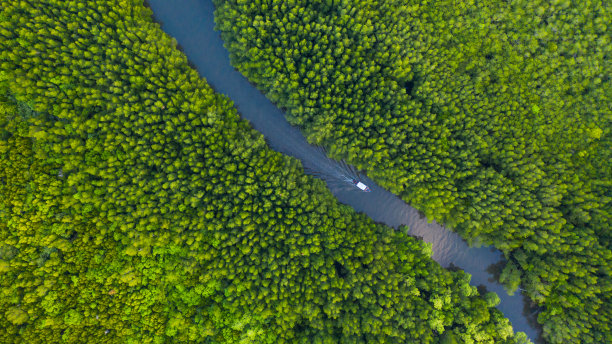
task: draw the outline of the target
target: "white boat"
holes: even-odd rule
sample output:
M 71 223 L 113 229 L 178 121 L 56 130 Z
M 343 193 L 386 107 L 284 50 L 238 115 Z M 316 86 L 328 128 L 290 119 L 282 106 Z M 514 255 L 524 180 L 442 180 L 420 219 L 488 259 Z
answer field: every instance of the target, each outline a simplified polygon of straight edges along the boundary
M 366 185 L 359 181 L 355 179 L 352 180 L 352 181 L 354 185 L 358 187 L 360 189 L 365 192 L 371 192 L 370 188 Z

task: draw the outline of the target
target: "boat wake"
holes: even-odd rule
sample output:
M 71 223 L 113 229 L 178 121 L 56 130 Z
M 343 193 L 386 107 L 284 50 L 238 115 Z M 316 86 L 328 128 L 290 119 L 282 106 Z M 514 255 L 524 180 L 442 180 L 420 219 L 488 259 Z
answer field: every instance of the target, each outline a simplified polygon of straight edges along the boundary
M 330 158 L 325 154 L 325 150 L 321 147 L 316 148 L 322 152 L 323 159 L 318 159 L 316 166 L 304 166 L 306 173 L 314 176 L 325 181 L 330 189 L 340 191 L 351 191 L 370 192 L 369 187 L 362 183 L 363 177 L 355 168 L 349 165 L 343 160 L 338 161 Z

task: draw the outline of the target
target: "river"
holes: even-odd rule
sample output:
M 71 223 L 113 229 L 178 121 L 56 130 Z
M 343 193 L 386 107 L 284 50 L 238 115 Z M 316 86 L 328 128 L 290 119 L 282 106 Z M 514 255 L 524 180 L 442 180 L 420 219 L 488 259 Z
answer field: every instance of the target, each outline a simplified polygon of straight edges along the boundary
M 273 104 L 243 76 L 230 65 L 229 57 L 218 32 L 214 31 L 214 6 L 211 0 L 149 0 L 148 4 L 154 12 L 154 19 L 161 24 L 163 30 L 177 40 L 180 48 L 187 56 L 190 62 L 215 90 L 231 98 L 242 117 L 250 122 L 253 127 L 264 135 L 269 146 L 273 149 L 301 160 L 307 172 L 325 180 L 330 190 L 340 202 L 349 205 L 359 212 L 363 212 L 375 221 L 383 223 L 395 228 L 403 224 L 409 226 L 411 235 L 420 237 L 433 245 L 433 259 L 446 268 L 453 265 L 472 275 L 471 284 L 477 286 L 485 286 L 487 290 L 496 292 L 502 300 L 497 307 L 511 322 L 515 331 L 523 331 L 533 340 L 538 340 L 540 333 L 533 312 L 526 310 L 527 298 L 517 292 L 514 296 L 508 295 L 491 273 L 492 267 L 504 258 L 500 251 L 490 247 L 471 247 L 459 236 L 434 221 L 430 222 L 415 209 L 393 194 L 378 186 L 364 175 L 360 175 L 362 181 L 370 187 L 371 193 L 362 192 L 341 179 L 343 175 L 355 175 L 351 168 L 328 158 L 323 150 L 308 143 L 300 131 L 287 122 L 282 112 Z

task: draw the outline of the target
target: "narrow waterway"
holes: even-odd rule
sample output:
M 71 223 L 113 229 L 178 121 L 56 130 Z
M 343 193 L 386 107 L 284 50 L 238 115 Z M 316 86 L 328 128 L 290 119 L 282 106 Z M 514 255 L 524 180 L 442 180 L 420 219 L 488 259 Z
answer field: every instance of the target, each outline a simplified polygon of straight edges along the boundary
M 539 331 L 535 325 L 534 315 L 524 310 L 526 298 L 519 294 L 509 297 L 500 284 L 496 283 L 490 271 L 504 257 L 500 251 L 487 247 L 470 247 L 456 234 L 434 222 L 430 222 L 415 209 L 391 193 L 380 187 L 363 175 L 360 179 L 372 189 L 370 193 L 363 193 L 345 181 L 343 177 L 357 174 L 351 167 L 327 158 L 323 150 L 309 144 L 299 130 L 288 124 L 282 112 L 230 65 L 229 56 L 218 33 L 214 29 L 214 6 L 211 0 L 148 0 L 149 5 L 153 9 L 155 20 L 161 24 L 163 30 L 176 39 L 180 47 L 201 75 L 217 92 L 227 95 L 234 103 L 242 117 L 250 122 L 254 128 L 263 134 L 272 149 L 299 159 L 308 172 L 326 181 L 330 190 L 340 202 L 351 206 L 357 211 L 366 213 L 372 219 L 395 228 L 403 224 L 410 226 L 410 234 L 421 237 L 433 245 L 433 259 L 445 267 L 453 265 L 472 275 L 472 285 L 483 286 L 499 295 L 501 302 L 498 307 L 512 323 L 515 330 L 524 332 L 533 340 L 539 337 Z

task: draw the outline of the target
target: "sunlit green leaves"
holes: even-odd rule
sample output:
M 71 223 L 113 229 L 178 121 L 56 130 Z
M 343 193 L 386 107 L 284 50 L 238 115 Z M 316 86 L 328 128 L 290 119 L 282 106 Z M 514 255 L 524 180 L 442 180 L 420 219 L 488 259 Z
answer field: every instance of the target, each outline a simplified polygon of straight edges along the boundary
M 332 342 L 437 341 L 440 332 L 454 329 L 469 341 L 488 335 L 501 342 L 514 343 L 511 330 L 497 334 L 489 328 L 507 328 L 509 323 L 466 284 L 466 274 L 444 270 L 429 258 L 431 247 L 337 204 L 322 182 L 306 176 L 297 161 L 267 149 L 263 137 L 242 121 L 228 99 L 216 94 L 187 64 L 185 57 L 149 17 L 150 13 L 139 1 L 47 1 L 11 1 L 2 7 L 0 26 L 1 89 L 0 220 L 0 309 L 9 310 L 0 317 L 0 342 L 53 342 L 260 342 L 265 343 Z M 354 23 L 350 16 L 360 14 L 347 7 L 342 17 L 357 30 L 371 33 L 373 22 Z M 326 81 L 311 73 L 291 81 L 320 87 Z M 316 48 L 308 39 L 296 42 L 296 57 Z M 345 44 L 341 32 L 324 23 L 306 24 L 333 32 Z M 292 15 L 307 22 L 316 17 L 298 10 Z M 373 121 L 380 132 L 388 132 L 381 121 Z M 266 77 L 272 77 L 277 69 L 265 68 Z M 312 114 L 313 99 L 304 113 Z
M 599 276 L 597 271 L 607 271 L 611 254 L 609 238 L 611 170 L 610 116 L 611 70 L 608 61 L 612 45 L 605 23 L 610 22 L 610 11 L 605 1 L 572 2 L 514 1 L 501 3 L 486 1 L 343 1 L 257 1 L 241 2 L 217 0 L 216 22 L 230 53 L 232 64 L 280 106 L 287 109 L 287 120 L 303 128 L 309 141 L 326 147 L 332 157 L 345 159 L 431 218 L 448 224 L 470 241 L 477 240 L 497 245 L 510 262 L 501 278 L 514 291 L 522 280 L 527 294 L 543 307 L 544 336 L 555 343 L 578 342 L 598 343 L 612 340 L 610 284 L 609 275 Z M 600 304 L 606 306 L 593 317 L 582 316 Z M 565 281 L 578 281 L 594 293 L 568 285 Z

